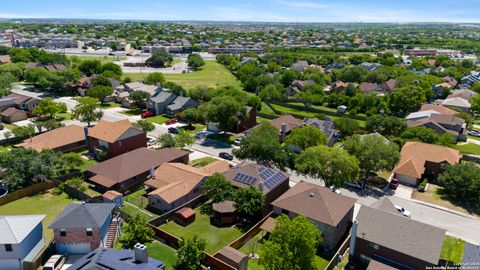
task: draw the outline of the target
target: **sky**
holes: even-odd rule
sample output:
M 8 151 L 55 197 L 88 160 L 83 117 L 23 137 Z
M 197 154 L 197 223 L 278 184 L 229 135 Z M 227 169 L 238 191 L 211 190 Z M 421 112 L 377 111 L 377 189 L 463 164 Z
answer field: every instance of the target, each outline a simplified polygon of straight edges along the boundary
M 480 0 L 314 0 L 169 0 L 0 0 L 0 18 L 68 18 L 91 19 L 142 20 L 176 20 L 225 21 L 292 22 L 447 22 L 465 22 L 480 23 Z

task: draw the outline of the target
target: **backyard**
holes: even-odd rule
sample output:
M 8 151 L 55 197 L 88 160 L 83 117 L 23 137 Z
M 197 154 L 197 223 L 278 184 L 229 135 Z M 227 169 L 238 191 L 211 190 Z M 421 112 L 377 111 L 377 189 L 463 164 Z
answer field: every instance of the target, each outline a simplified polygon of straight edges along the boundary
M 454 145 L 451 147 L 465 154 L 480 155 L 480 145 L 472 143 L 467 143 L 465 144 L 460 144 Z
M 441 255 L 441 259 L 447 260 L 456 263 L 460 263 L 462 262 L 464 246 L 465 242 L 463 240 L 452 237 L 447 235 L 444 240 Z
M 154 241 L 145 245 L 148 247 L 148 253 L 150 257 L 160 261 L 166 264 L 165 270 L 174 270 L 174 266 L 176 262 L 177 258 L 177 255 L 175 250 L 169 246 L 161 242 L 157 241 Z
M 23 198 L 7 204 L 0 206 L 0 215 L 17 215 L 46 214 L 46 217 L 43 222 L 43 228 L 46 240 L 49 241 L 53 238 L 53 231 L 47 227 L 54 221 L 54 220 L 64 209 L 69 204 L 75 202 L 75 200 L 70 198 L 64 193 L 57 195 L 53 194 L 52 189 L 45 192 Z
M 212 60 L 205 61 L 205 66 L 201 70 L 186 74 L 177 73 L 179 74 L 164 73 L 166 80 L 172 82 L 176 83 L 180 85 L 186 89 L 192 89 L 198 86 L 214 87 L 231 86 L 239 88 L 242 87 L 240 83 L 231 72 L 222 65 Z M 130 77 L 133 81 L 142 80 L 145 74 L 135 73 L 125 73 L 123 77 Z
M 140 190 L 125 196 L 125 204 L 121 209 L 122 211 L 126 213 L 130 216 L 133 217 L 137 215 L 140 215 L 147 220 L 150 220 L 158 216 L 154 214 L 145 209 L 145 208 L 148 204 L 148 199 L 143 196 L 147 193 L 145 189 L 140 189 Z
M 242 235 L 240 229 L 234 226 L 230 227 L 223 227 L 221 228 L 211 225 L 209 216 L 201 213 L 199 208 L 195 209 L 196 215 L 195 221 L 188 226 L 184 227 L 172 221 L 162 225 L 159 228 L 179 238 L 187 236 L 197 235 L 207 240 L 207 245 L 206 252 L 213 254 L 236 239 Z

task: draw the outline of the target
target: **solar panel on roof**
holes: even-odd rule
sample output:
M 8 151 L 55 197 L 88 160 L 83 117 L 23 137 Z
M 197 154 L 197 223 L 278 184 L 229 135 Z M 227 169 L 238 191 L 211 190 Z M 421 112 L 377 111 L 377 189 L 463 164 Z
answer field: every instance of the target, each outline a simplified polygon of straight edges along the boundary
M 284 174 L 281 172 L 277 172 L 269 178 L 264 182 L 265 187 L 269 188 L 267 189 L 272 189 L 281 183 L 285 178 Z
M 249 185 L 250 185 L 254 184 L 257 179 L 251 176 L 242 173 L 238 173 L 234 176 L 233 180 Z

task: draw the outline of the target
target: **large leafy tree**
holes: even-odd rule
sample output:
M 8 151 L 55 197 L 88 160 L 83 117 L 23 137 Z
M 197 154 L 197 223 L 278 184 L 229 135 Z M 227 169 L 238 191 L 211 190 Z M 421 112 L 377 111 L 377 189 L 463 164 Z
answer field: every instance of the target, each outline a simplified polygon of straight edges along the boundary
M 389 141 L 381 136 L 372 134 L 363 136 L 356 135 L 346 140 L 343 148 L 358 159 L 365 184 L 368 178 L 368 177 L 371 172 L 378 172 L 382 170 L 392 170 L 398 162 L 400 158 L 398 147 L 396 144 Z
M 424 90 L 422 87 L 411 85 L 394 89 L 390 97 L 390 107 L 392 111 L 400 115 L 404 115 L 408 113 L 417 110 L 420 104 L 426 102 L 426 95 Z
M 158 83 L 163 85 L 166 81 L 166 80 L 163 74 L 158 72 L 154 72 L 156 73 L 151 73 L 147 75 L 144 81 L 145 84 L 153 85 L 157 85 Z
M 423 142 L 432 144 L 438 141 L 439 137 L 438 133 L 434 130 L 423 126 L 416 126 L 418 127 L 407 128 L 401 135 L 402 138 L 408 140 L 418 140 Z
M 63 108 L 64 105 L 59 105 L 59 103 L 54 102 L 53 98 L 49 97 L 48 97 L 41 99 L 39 103 L 35 108 L 33 111 L 33 114 L 38 115 L 45 117 L 52 118 L 58 113 L 62 112 Z
M 205 117 L 205 119 L 211 122 L 218 123 L 220 129 L 224 131 L 229 131 L 233 127 L 240 122 L 245 120 L 247 117 L 245 104 L 233 97 L 224 95 L 226 96 L 220 96 L 213 98 L 210 102 L 202 104 L 201 109 Z
M 230 181 L 226 180 L 224 175 L 220 173 L 216 173 L 211 176 L 207 178 L 205 182 L 202 186 L 204 188 L 206 196 L 214 203 L 220 202 L 224 200 L 229 200 L 233 199 L 234 190 L 232 185 Z
M 353 119 L 343 117 L 336 120 L 335 121 L 335 126 L 337 130 L 339 130 L 343 137 L 352 135 L 356 133 L 359 129 L 360 127 L 358 121 L 357 121 Z
M 269 123 L 265 122 L 253 129 L 252 134 L 241 141 L 240 148 L 238 149 L 234 149 L 234 155 L 238 158 L 244 160 L 249 160 L 271 167 L 275 166 L 283 169 L 287 165 L 288 159 L 288 155 L 283 149 L 279 137 L 279 133 L 277 129 Z
M 327 143 L 327 137 L 320 129 L 310 125 L 299 128 L 293 129 L 290 134 L 286 137 L 285 142 L 286 145 L 293 145 L 298 147 L 302 150 L 313 146 L 322 145 Z
M 456 199 L 465 201 L 469 206 L 473 206 L 480 207 L 480 168 L 476 164 L 469 162 L 461 162 L 463 163 L 448 166 L 441 176 L 439 176 L 438 180 L 443 183 L 445 190 L 444 192 L 451 197 Z
M 16 81 L 15 80 L 15 78 L 11 73 L 7 72 L 5 73 L 0 74 L 0 98 L 5 96 L 9 95 L 12 87 L 12 82 Z
M 83 73 L 88 76 L 90 76 L 94 74 L 100 73 L 102 65 L 101 61 L 99 60 L 93 59 L 91 60 L 85 60 L 80 63 L 78 67 L 79 70 Z
M 195 53 L 189 55 L 187 60 L 188 66 L 194 70 L 198 70 L 201 67 L 205 65 L 205 62 L 199 54 L 195 54 Z
M 91 87 L 88 91 L 88 96 L 99 99 L 102 104 L 104 103 L 104 99 L 108 96 L 112 95 L 113 93 L 113 88 L 110 86 L 93 86 L 95 87 Z
M 123 233 L 119 240 L 120 243 L 126 248 L 132 249 L 135 244 L 139 243 L 144 244 L 152 241 L 155 234 L 152 228 L 150 228 L 146 221 L 144 217 L 140 215 L 136 215 L 136 216 L 132 218 L 126 223 L 122 229 Z
M 122 70 L 120 66 L 114 63 L 105 63 L 100 67 L 99 71 L 104 74 L 111 74 L 117 76 L 121 76 L 122 74 Z
M 250 187 L 237 190 L 234 197 L 235 207 L 240 216 L 251 217 L 259 216 L 261 213 L 265 202 L 265 198 L 261 190 L 255 187 L 251 186 Z
M 377 132 L 385 136 L 397 135 L 402 133 L 406 127 L 405 121 L 403 119 L 392 116 L 388 116 L 374 115 L 367 119 L 366 127 L 367 131 L 372 132 Z
M 155 125 L 153 123 L 149 122 L 146 120 L 138 120 L 135 124 L 134 122 L 134 126 L 144 131 L 145 132 L 149 132 L 154 130 L 155 129 Z
M 270 236 L 269 240 L 265 241 L 260 256 L 259 264 L 264 266 L 266 269 L 287 270 L 295 269 L 296 270 L 312 270 L 317 269 L 314 260 L 318 244 L 323 241 L 321 233 L 316 226 L 305 217 L 301 215 L 291 219 L 285 215 L 281 215 L 277 219 L 276 225 Z
M 99 109 L 98 99 L 90 97 L 77 98 L 78 105 L 77 103 L 72 111 L 73 118 L 85 123 L 90 126 L 92 122 L 100 120 L 104 113 Z
M 203 268 L 201 262 L 204 256 L 204 252 L 208 242 L 204 239 L 196 235 L 194 235 L 190 237 L 182 237 L 179 242 L 179 248 L 177 252 L 178 259 L 175 265 L 175 269 L 182 270 L 202 270 Z
M 182 148 L 193 145 L 195 142 L 195 138 L 192 132 L 190 131 L 185 130 L 181 130 L 175 137 L 176 146 L 180 148 Z
M 163 134 L 157 138 L 157 142 L 161 145 L 162 148 L 172 148 L 176 146 L 176 142 L 174 137 L 170 134 L 166 133 L 167 134 Z
M 161 67 L 165 67 L 168 64 L 173 61 L 173 57 L 168 53 L 163 51 L 157 51 L 153 53 L 151 57 L 146 60 L 146 65 L 157 68 Z
M 139 91 L 134 91 L 130 93 L 129 98 L 133 101 L 134 101 L 137 106 L 140 107 L 144 107 L 146 102 L 150 97 L 151 95 L 148 93 L 144 91 L 138 90 Z
M 358 160 L 354 157 L 350 155 L 346 151 L 339 148 L 330 148 L 326 146 L 316 146 L 308 148 L 301 153 L 296 160 L 295 167 L 301 173 L 314 178 L 318 178 L 324 181 L 326 186 L 332 186 L 340 187 L 345 182 L 352 182 L 358 178 L 360 169 L 359 167 Z

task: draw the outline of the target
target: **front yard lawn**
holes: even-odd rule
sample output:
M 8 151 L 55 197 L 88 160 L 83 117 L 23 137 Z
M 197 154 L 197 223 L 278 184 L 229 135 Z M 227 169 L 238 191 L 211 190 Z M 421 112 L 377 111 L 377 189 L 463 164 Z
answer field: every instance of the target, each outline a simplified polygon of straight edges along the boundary
M 143 119 L 146 120 L 148 122 L 161 125 L 162 124 L 164 124 L 167 120 L 171 119 L 162 115 L 158 115 L 156 116 L 145 118 Z
M 119 107 L 122 105 L 120 103 L 112 102 L 103 102 L 105 103 L 101 104 L 101 108 L 103 109 L 107 109 Z
M 447 260 L 456 263 L 460 263 L 462 262 L 464 247 L 465 242 L 463 240 L 446 235 L 444 240 L 441 255 L 441 259 Z
M 43 228 L 45 236 L 47 242 L 53 239 L 53 231 L 47 227 L 54 221 L 54 220 L 64 209 L 69 204 L 75 202 L 75 200 L 70 198 L 64 193 L 57 195 L 52 194 L 52 189 L 43 193 L 23 198 L 7 204 L 0 206 L 0 215 L 20 215 L 43 214 L 47 215 L 43 222 Z
M 195 133 L 205 130 L 207 126 L 202 124 L 193 124 L 192 127 L 189 127 L 188 125 L 180 127 L 181 130 L 187 130 L 191 131 Z
M 211 225 L 209 216 L 204 214 L 200 213 L 200 208 L 195 209 L 196 215 L 195 221 L 186 227 L 179 225 L 173 221 L 169 221 L 169 222 L 160 226 L 159 228 L 179 238 L 187 236 L 197 235 L 207 240 L 207 245 L 206 252 L 213 254 L 236 239 L 242 235 L 242 232 L 236 226 L 228 227 L 221 227 L 221 228 Z
M 177 260 L 177 254 L 175 250 L 169 246 L 163 243 L 158 241 L 153 242 L 145 244 L 148 248 L 148 253 L 149 257 L 153 258 L 162 262 L 166 264 L 165 270 L 174 270 L 174 266 Z
M 219 134 L 212 134 L 207 136 L 208 139 L 220 142 L 226 144 L 233 144 L 233 143 L 235 140 L 235 136 L 223 133 Z
M 127 110 L 122 111 L 119 113 L 129 116 L 135 116 L 139 115 L 146 110 L 142 108 L 133 107 L 135 108 L 131 108 Z
M 467 144 L 455 145 L 451 147 L 455 149 L 465 154 L 467 154 L 480 155 L 480 145 L 472 143 L 465 143 Z
M 218 160 L 218 159 L 211 157 L 207 156 L 209 157 L 205 157 L 193 160 L 189 162 L 189 165 L 194 167 L 199 168 L 203 167 L 213 162 Z

